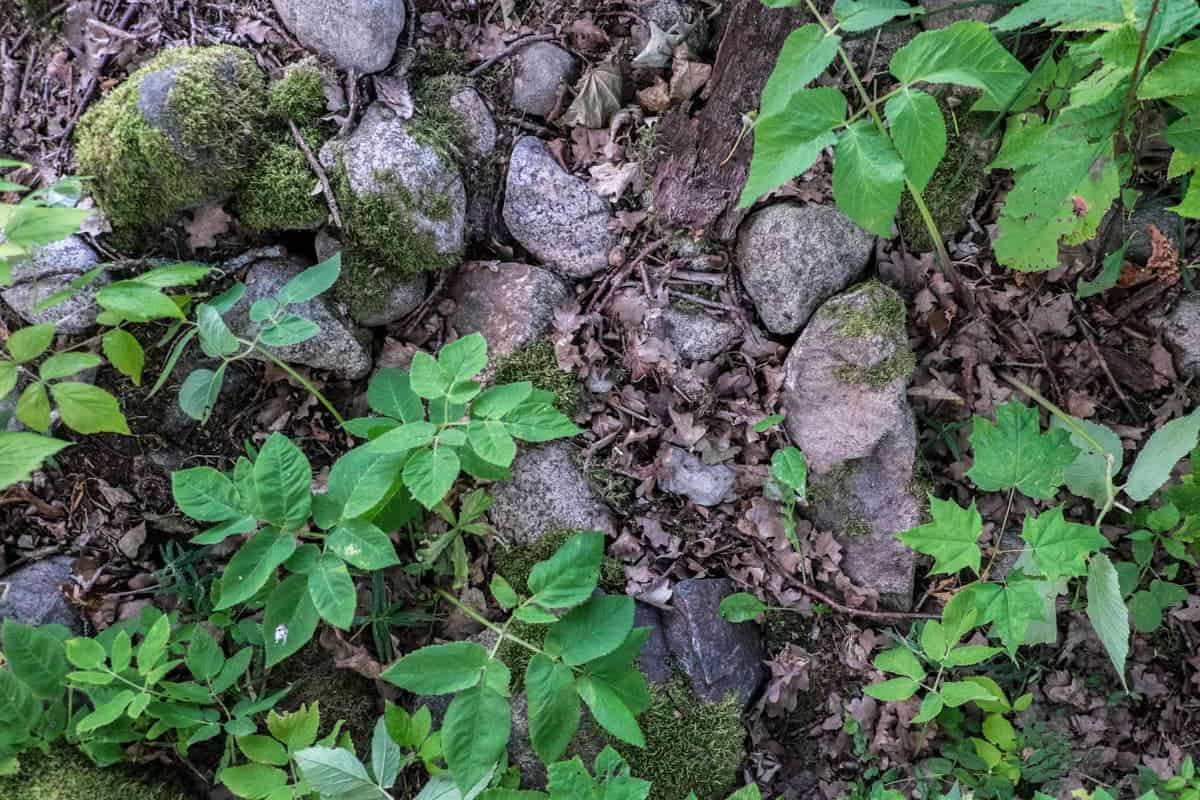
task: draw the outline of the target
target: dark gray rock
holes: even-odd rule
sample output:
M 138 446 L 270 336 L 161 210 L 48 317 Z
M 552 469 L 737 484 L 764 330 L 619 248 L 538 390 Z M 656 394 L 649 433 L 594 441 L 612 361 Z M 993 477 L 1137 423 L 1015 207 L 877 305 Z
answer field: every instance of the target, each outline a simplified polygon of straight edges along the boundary
M 772 333 L 784 335 L 799 331 L 820 304 L 851 284 L 861 276 L 871 254 L 875 237 L 831 206 L 778 203 L 754 213 L 743 226 L 738 237 L 738 264 L 743 283 L 765 325 Z
M 732 348 L 740 337 L 740 326 L 732 319 L 715 317 L 702 311 L 685 311 L 669 305 L 661 313 L 658 319 L 665 335 L 682 357 L 690 361 L 702 361 L 710 359 Z
M 527 136 L 518 140 L 513 150 L 509 167 L 503 213 L 504 221 L 513 237 L 542 262 L 571 278 L 585 278 L 607 268 L 609 252 L 619 239 L 609 228 L 612 217 L 608 204 L 582 180 L 567 173 L 555 160 L 541 140 Z
M 1186 378 L 1200 378 L 1200 292 L 1190 292 L 1180 297 L 1176 306 L 1165 320 L 1162 330 L 1165 341 L 1174 352 L 1176 367 L 1180 376 Z
M 0 579 L 0 620 L 9 619 L 28 625 L 57 624 L 64 625 L 79 634 L 84 630 L 79 616 L 58 588 L 71 580 L 73 559 L 68 556 L 56 556 L 29 564 Z
M 658 476 L 658 485 L 664 490 L 673 494 L 685 496 L 700 506 L 715 506 L 727 498 L 732 490 L 736 475 L 733 470 L 722 464 L 705 465 L 698 457 L 678 447 L 667 445 L 661 458 Z
M 406 23 L 405 0 L 345 0 L 333 4 L 324 0 L 273 0 L 273 4 L 282 22 L 305 47 L 332 58 L 344 69 L 354 69 L 361 73 L 379 72 L 389 65 L 397 46 L 397 40 Z
M 577 63 L 573 56 L 561 48 L 548 42 L 536 42 L 521 49 L 514 58 L 515 66 L 512 95 L 512 106 L 517 110 L 540 117 L 547 117 L 555 111 L 561 98 L 577 72 Z
M 915 564 L 914 553 L 894 537 L 920 523 L 922 501 L 914 487 L 914 464 L 917 438 L 913 415 L 905 392 L 914 361 L 906 336 L 904 301 L 892 290 L 874 281 L 828 301 L 815 313 L 785 361 L 783 404 L 786 430 L 792 442 L 804 452 L 809 468 L 809 511 L 817 527 L 832 530 L 843 548 L 842 569 L 857 586 L 878 591 L 883 604 L 905 610 L 911 605 Z
M 1142 198 L 1128 219 L 1120 226 L 1113 225 L 1121 235 L 1112 244 L 1112 250 L 1120 246 L 1121 242 L 1129 239 L 1129 245 L 1125 253 L 1125 259 L 1140 264 L 1145 264 L 1151 255 L 1151 241 L 1147 226 L 1153 224 L 1172 244 L 1178 253 L 1180 245 L 1180 232 L 1183 220 L 1179 215 L 1167 209 L 1176 203 L 1169 198 L 1162 196 Z
M 522 447 L 511 467 L 511 480 L 494 484 L 492 489 L 493 503 L 489 515 L 493 525 L 515 545 L 529 544 L 548 532 L 565 529 L 576 530 L 598 530 L 613 535 L 615 528 L 611 512 L 591 487 L 582 471 L 571 458 L 571 447 L 563 441 L 534 447 Z
M 285 361 L 334 372 L 339 378 L 353 380 L 361 378 L 369 373 L 372 363 L 370 351 L 359 339 L 360 333 L 350 322 L 337 315 L 323 297 L 318 297 L 305 303 L 289 307 L 290 311 L 317 324 L 321 331 L 315 337 L 305 342 L 271 350 L 276 356 Z M 249 320 L 249 308 L 256 300 L 274 296 L 286 282 L 309 266 L 298 259 L 265 259 L 257 262 L 251 267 L 246 280 L 247 292 L 225 317 L 230 329 L 242 337 L 253 338 L 261 325 Z
M 567 287 L 554 274 L 540 267 L 510 262 L 472 262 L 462 267 L 449 291 L 449 297 L 455 301 L 456 309 L 447 322 L 461 337 L 475 332 L 482 333 L 488 344 L 489 360 L 493 363 L 516 352 L 547 333 L 552 326 L 554 309 L 567 297 Z
M 72 235 L 61 241 L 36 249 L 27 257 L 13 265 L 12 273 L 13 285 L 0 292 L 0 296 L 10 308 L 29 324 L 56 323 L 58 332 L 66 334 L 79 334 L 93 326 L 99 310 L 94 301 L 97 290 L 111 281 L 106 273 L 102 273 L 97 280 L 64 302 L 39 312 L 33 310 L 36 305 L 51 295 L 68 287 L 71 281 L 99 264 L 101 259 L 81 237 Z
M 676 584 L 672 611 L 663 614 L 666 640 L 675 662 L 687 676 L 697 697 L 705 702 L 716 703 L 732 693 L 745 705 L 750 701 L 762 683 L 764 654 L 757 626 L 753 623 L 730 624 L 720 616 L 718 610 L 720 601 L 734 590 L 729 579 L 688 579 Z
M 651 631 L 646 643 L 637 658 L 637 664 L 640 670 L 651 683 L 662 685 L 668 683 L 672 677 L 671 656 L 663 626 L 662 616 L 658 608 L 640 601 L 635 601 L 634 628 L 649 627 Z

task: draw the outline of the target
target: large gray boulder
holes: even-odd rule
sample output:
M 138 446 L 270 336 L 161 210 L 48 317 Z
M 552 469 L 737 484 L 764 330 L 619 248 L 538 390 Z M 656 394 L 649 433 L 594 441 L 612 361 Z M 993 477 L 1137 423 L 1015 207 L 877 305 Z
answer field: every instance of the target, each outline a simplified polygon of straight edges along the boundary
M 356 380 L 368 374 L 372 364 L 370 351 L 359 339 L 360 333 L 353 325 L 335 312 L 324 298 L 320 296 L 304 303 L 288 307 L 289 311 L 316 323 L 321 330 L 314 338 L 298 344 L 268 349 L 283 361 L 331 371 L 341 379 Z M 251 267 L 246 279 L 246 293 L 225 317 L 230 329 L 239 336 L 253 339 L 261 325 L 249 319 L 249 309 L 256 300 L 274 297 L 282 286 L 306 268 L 307 264 L 297 259 L 272 258 L 258 261 Z
M 405 0 L 344 0 L 334 3 L 323 0 L 273 0 L 273 4 L 282 22 L 305 47 L 332 58 L 343 68 L 365 73 L 379 72 L 389 65 L 396 49 L 398 37 L 406 24 Z
M 521 49 L 515 57 L 515 66 L 512 95 L 512 106 L 517 110 L 540 117 L 548 117 L 555 111 L 563 94 L 572 81 L 577 70 L 576 60 L 571 54 L 556 45 L 546 42 L 536 42 Z
M 60 334 L 80 334 L 94 325 L 99 310 L 94 301 L 97 290 L 110 281 L 106 273 L 101 273 L 98 279 L 76 293 L 68 300 L 39 312 L 34 311 L 35 306 L 53 294 L 67 288 L 71 282 L 100 263 L 99 255 L 80 237 L 73 235 L 63 240 L 34 250 L 29 256 L 13 265 L 12 274 L 13 284 L 0 294 L 6 304 L 28 324 L 55 323 Z
M 742 227 L 738 237 L 737 257 L 742 281 L 767 329 L 776 335 L 787 335 L 799 331 L 820 304 L 851 284 L 861 276 L 872 252 L 874 237 L 832 206 L 779 203 L 755 212 Z
M 557 530 L 598 530 L 612 535 L 616 532 L 612 514 L 602 500 L 592 489 L 584 473 L 572 460 L 570 444 L 559 442 L 535 447 L 524 447 L 511 465 L 511 479 L 494 485 L 492 490 L 493 504 L 489 513 L 492 524 L 515 545 L 531 544 L 544 534 Z
M 905 389 L 915 361 L 906 337 L 904 302 L 894 291 L 874 281 L 829 300 L 816 312 L 786 358 L 783 399 L 786 430 L 793 443 L 804 452 L 810 472 L 809 511 L 817 527 L 833 531 L 843 549 L 842 569 L 857 586 L 878 591 L 883 604 L 902 609 L 911 606 L 915 563 L 914 553 L 894 536 L 921 523 L 922 501 L 913 479 L 917 434 Z
M 552 325 L 554 309 L 567 297 L 567 289 L 561 280 L 548 270 L 532 265 L 507 262 L 471 262 L 461 269 L 449 291 L 449 297 L 455 301 L 456 309 L 447 322 L 461 337 L 475 332 L 482 333 L 488 344 L 489 360 L 493 363 L 514 353 L 546 334 Z
M 618 238 L 609 228 L 612 217 L 608 204 L 582 180 L 567 173 L 558 163 L 541 140 L 527 136 L 518 140 L 513 150 L 509 167 L 503 213 L 504 221 L 513 237 L 541 261 L 570 278 L 585 278 L 605 269 L 608 264 L 608 253 L 617 244 Z
M 63 625 L 80 634 L 83 630 L 80 618 L 58 587 L 71 581 L 73 559 L 68 556 L 56 556 L 35 562 L 22 567 L 0 579 L 0 620 L 9 619 L 28 625 L 58 624 Z

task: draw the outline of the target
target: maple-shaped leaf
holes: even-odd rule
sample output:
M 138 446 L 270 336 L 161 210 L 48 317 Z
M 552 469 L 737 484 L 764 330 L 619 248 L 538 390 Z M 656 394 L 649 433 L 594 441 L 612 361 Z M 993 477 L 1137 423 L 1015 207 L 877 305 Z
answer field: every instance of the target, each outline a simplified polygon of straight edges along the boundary
M 982 521 L 974 502 L 966 510 L 951 500 L 940 500 L 930 495 L 931 522 L 897 535 L 904 544 L 920 553 L 934 557 L 935 561 L 930 573 L 955 573 L 967 566 L 978 575 L 981 556 L 978 538 L 982 531 Z
M 604 61 L 589 69 L 576 88 L 577 94 L 570 106 L 558 121 L 561 126 L 581 126 L 587 128 L 596 129 L 605 127 L 615 112 L 620 109 L 623 91 L 621 74 L 618 68 L 609 61 Z
M 1025 643 L 1026 635 L 1032 622 L 1044 620 L 1044 604 L 1037 582 L 1022 578 L 1015 578 L 1003 585 L 990 582 L 976 583 L 962 589 L 959 593 L 971 591 L 979 612 L 978 623 L 983 624 L 992 623 L 991 633 L 999 638 L 1010 655 L 1014 654 L 1019 646 Z
M 1086 560 L 1093 553 L 1108 546 L 1109 542 L 1095 527 L 1066 521 L 1063 514 L 1063 507 L 1059 506 L 1049 510 L 1036 517 L 1029 516 L 1025 518 L 1021 536 L 1028 546 L 1033 562 L 1048 580 L 1086 575 Z
M 1041 433 L 1038 410 L 1011 400 L 997 409 L 996 425 L 981 417 L 975 416 L 971 440 L 975 462 L 967 474 L 978 487 L 985 491 L 1000 491 L 1015 488 L 1028 497 L 1036 499 L 1050 499 L 1064 482 L 1064 469 L 1073 463 L 1079 451 L 1071 442 L 1067 431 L 1059 429 Z

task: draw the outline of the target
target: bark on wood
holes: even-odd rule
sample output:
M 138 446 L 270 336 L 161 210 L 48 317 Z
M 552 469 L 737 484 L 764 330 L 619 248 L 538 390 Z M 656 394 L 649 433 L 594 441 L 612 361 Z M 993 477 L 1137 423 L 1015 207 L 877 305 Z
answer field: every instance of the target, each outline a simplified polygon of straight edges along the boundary
M 745 212 L 735 207 L 747 174 L 752 151 L 750 136 L 745 138 L 732 158 L 726 160 L 742 129 L 742 115 L 757 109 L 761 90 L 789 33 L 804 22 L 804 14 L 796 9 L 767 9 L 760 0 L 734 0 L 720 39 L 713 72 L 707 91 L 707 104 L 693 117 L 686 108 L 675 108 L 662 120 L 663 141 L 669 156 L 656 173 L 654 184 L 656 211 L 668 224 L 691 229 L 702 228 L 721 241 L 733 239 Z

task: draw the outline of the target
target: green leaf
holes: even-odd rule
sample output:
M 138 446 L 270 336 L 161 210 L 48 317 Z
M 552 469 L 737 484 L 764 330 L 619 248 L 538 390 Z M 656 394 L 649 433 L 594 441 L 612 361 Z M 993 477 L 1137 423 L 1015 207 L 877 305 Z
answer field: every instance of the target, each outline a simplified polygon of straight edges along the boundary
M 514 438 L 531 443 L 545 442 L 577 435 L 582 432 L 571 420 L 548 403 L 525 403 L 511 412 L 504 419 L 510 433 Z
M 221 577 L 220 599 L 214 610 L 219 611 L 247 601 L 258 592 L 279 566 L 291 556 L 296 547 L 296 539 L 292 534 L 283 532 L 273 527 L 265 527 L 245 543 L 230 560 Z
M 1067 430 L 1072 444 L 1080 450 L 1074 461 L 1064 469 L 1064 477 L 1067 487 L 1074 495 L 1091 499 L 1097 507 L 1103 507 L 1106 501 L 1111 480 L 1121 470 L 1123 463 L 1123 448 L 1120 438 L 1106 426 L 1073 417 L 1075 424 L 1081 427 L 1104 449 L 1099 454 L 1081 435 L 1070 431 L 1058 417 L 1054 415 L 1051 419 L 1051 427 Z M 1106 455 L 1112 457 L 1112 466 L 1110 472 Z
M 799 500 L 803 501 L 806 495 L 808 471 L 807 464 L 802 452 L 796 447 L 787 447 L 776 451 L 772 454 L 771 469 L 771 476 L 777 484 L 793 492 Z
M 137 665 L 139 674 L 146 676 L 150 675 L 154 668 L 159 666 L 167 652 L 167 648 L 171 632 L 171 622 L 167 616 L 163 615 L 158 618 L 146 633 L 141 644 L 137 649 L 136 654 Z
M 467 427 L 467 435 L 474 452 L 490 463 L 505 467 L 511 464 L 517 453 L 517 446 L 504 423 L 494 420 L 472 420 Z
M 383 569 L 400 563 L 392 542 L 384 532 L 374 525 L 363 520 L 346 520 L 332 529 L 326 542 L 326 547 L 351 565 L 364 570 L 374 570 Z
M 17 366 L 14 362 L 7 360 L 0 360 L 0 398 L 7 398 L 17 384 L 18 378 L 18 371 Z
M 209 358 L 217 358 L 234 353 L 238 350 L 239 346 L 238 340 L 229 329 L 218 310 L 207 304 L 201 304 L 197 310 L 197 324 L 201 349 Z
M 1138 99 L 1147 100 L 1200 93 L 1200 40 L 1194 39 L 1175 48 L 1170 55 L 1145 75 L 1137 90 Z
M 196 328 L 191 328 L 177 338 L 169 353 L 165 363 L 149 393 L 148 397 L 153 397 L 165 385 L 188 346 L 197 333 Z
M 39 378 L 44 381 L 58 380 L 98 366 L 103 363 L 103 359 L 96 355 L 89 353 L 64 352 L 55 354 L 43 361 L 39 368 Z
M 533 384 L 527 380 L 521 382 L 492 387 L 486 390 L 479 395 L 471 406 L 471 417 L 475 419 L 500 419 L 529 399 L 533 391 Z
M 1002 648 L 979 645 L 966 645 L 953 648 L 942 662 L 949 667 L 957 667 L 972 666 L 988 660 L 998 653 L 1003 652 Z
M 193 635 L 186 654 L 185 663 L 195 680 L 199 682 L 204 682 L 216 676 L 224 665 L 225 658 L 218 644 L 206 630 L 198 627 Z
M 197 284 L 212 271 L 212 268 L 196 262 L 182 262 L 152 269 L 139 275 L 132 280 L 144 285 L 159 288 L 169 288 L 179 286 L 188 286 Z
M 445 375 L 449 376 L 453 384 L 467 381 L 479 374 L 487 365 L 487 343 L 480 333 L 473 333 L 444 346 L 438 353 L 438 363 Z
M 16 363 L 26 363 L 36 358 L 46 351 L 52 342 L 56 329 L 55 323 L 45 323 L 26 327 L 12 333 L 6 344 L 9 352 Z
M 202 424 L 206 423 L 218 399 L 223 381 L 226 365 L 222 363 L 215 372 L 207 369 L 197 369 L 191 372 L 184 381 L 179 393 L 179 406 L 189 416 Z
M 1093 626 L 1120 678 L 1123 687 L 1127 686 L 1125 678 L 1125 667 L 1129 649 L 1130 622 L 1127 610 L 1123 602 L 1116 571 L 1106 555 L 1098 552 L 1091 560 L 1088 566 L 1086 587 L 1087 605 L 1086 613 Z
M 2 630 L 3 650 L 9 670 L 40 698 L 51 699 L 63 697 L 65 675 L 70 671 L 62 641 L 43 628 L 25 625 L 11 618 L 4 620 Z
M 390 800 L 390 795 L 371 780 L 366 769 L 353 753 L 340 747 L 310 747 L 295 753 L 293 757 L 306 784 L 320 796 L 342 800 Z
M 899 646 L 877 654 L 872 662 L 875 667 L 882 671 L 906 677 L 918 682 L 922 681 L 926 674 L 918 659 L 907 647 Z
M 890 70 L 902 83 L 911 84 L 919 82 L 961 84 L 979 89 L 991 100 L 1002 105 L 1016 95 L 1029 76 L 1028 71 L 999 43 L 986 24 L 975 21 L 960 21 L 941 29 L 921 33 L 894 54 L 890 63 Z
M 96 302 L 104 309 L 117 315 L 122 319 L 134 322 L 147 322 L 157 319 L 184 319 L 183 313 L 175 302 L 156 287 L 134 280 L 114 282 L 102 288 L 96 294 Z
M 45 207 L 29 204 L 14 207 L 4 227 L 3 234 L 9 243 L 28 248 L 51 244 L 62 240 L 78 231 L 80 224 L 92 214 L 91 210 L 55 207 Z
M 568 612 L 561 620 L 550 627 L 545 640 L 545 650 L 552 655 L 559 656 L 567 666 L 577 666 L 601 657 L 617 649 L 626 639 L 633 626 L 634 604 L 633 599 L 627 596 L 596 596 Z
M 1029 0 L 1010 11 L 993 24 L 997 30 L 1008 31 L 1041 23 L 1048 27 L 1056 27 L 1062 30 L 1085 31 L 1115 27 L 1125 20 L 1118 0 Z
M 205 522 L 221 522 L 243 517 L 247 509 L 243 508 L 234 485 L 225 475 L 210 467 L 196 467 L 174 471 L 171 476 L 173 499 L 181 511 L 193 519 Z
M 281 742 L 290 750 L 299 750 L 311 746 L 316 740 L 320 724 L 319 704 L 315 702 L 310 705 L 303 704 L 296 711 L 280 714 L 273 710 L 268 713 L 267 726 L 271 735 Z
M 84 638 L 71 638 L 65 644 L 65 655 L 71 665 L 84 670 L 96 669 L 105 663 L 107 659 L 107 655 L 102 645 L 92 639 Z
M 1163 609 L 1158 600 L 1149 591 L 1137 591 L 1129 598 L 1128 609 L 1134 628 L 1141 633 L 1151 633 L 1161 626 L 1163 619 Z
M 784 421 L 784 416 L 776 414 L 767 416 L 755 423 L 754 427 L 755 433 L 763 433 L 769 430 L 773 427 Z
M 837 50 L 841 40 L 835 35 L 826 35 L 820 26 L 814 23 L 809 23 L 795 30 L 788 36 L 779 52 L 775 66 L 762 90 L 760 106 L 760 119 L 786 112 L 794 96 L 823 73 L 837 55 Z
M 604 534 L 596 531 L 584 531 L 575 534 L 565 542 L 551 558 L 533 565 L 527 582 L 534 601 L 546 608 L 567 608 L 583 602 L 591 596 L 599 579 L 600 568 L 604 552 Z
M 370 382 L 367 394 L 368 405 L 377 412 L 405 423 L 412 423 L 425 420 L 425 410 L 421 400 L 412 389 L 408 373 L 398 368 L 383 368 L 378 371 Z
M 412 389 L 419 397 L 431 400 L 436 400 L 444 397 L 452 382 L 452 377 L 448 376 L 435 358 L 424 351 L 418 351 L 414 355 L 411 365 L 410 378 L 410 385 Z
M 326 291 L 333 286 L 339 276 L 341 267 L 341 253 L 339 252 L 322 262 L 301 272 L 290 280 L 278 291 L 276 298 L 281 306 L 303 303 L 313 299 Z
M 120 718 L 133 700 L 135 696 L 132 691 L 123 690 L 106 702 L 99 705 L 90 713 L 78 721 L 76 728 L 76 734 L 84 734 L 108 725 Z
M 581 710 L 574 684 L 574 677 L 570 668 L 539 653 L 530 660 L 525 673 L 525 686 L 528 703 L 530 739 L 536 753 L 546 763 L 552 763 L 562 756 L 574 736 L 579 724 Z
M 918 714 L 914 717 L 912 721 L 918 724 L 922 724 L 930 722 L 938 716 L 944 708 L 945 704 L 940 694 L 936 692 L 930 692 L 922 698 Z
M 1129 497 L 1139 502 L 1144 502 L 1165 484 L 1176 464 L 1196 447 L 1200 429 L 1200 407 L 1186 416 L 1172 420 L 1154 432 L 1142 448 L 1130 471 L 1124 490 Z
M 87 434 L 106 433 L 131 434 L 127 422 L 120 409 L 117 399 L 106 391 L 93 385 L 80 382 L 51 383 L 50 392 L 56 404 L 63 423 L 77 432 Z
M 924 190 L 946 150 L 946 132 L 944 118 L 936 100 L 931 96 L 918 90 L 904 89 L 886 102 L 885 111 L 892 140 L 904 163 L 906 175 L 919 192 Z M 902 0 L 893 1 L 906 6 Z
M 599 676 L 593 675 L 581 675 L 576 681 L 576 690 L 587 706 L 595 720 L 607 731 L 621 740 L 638 747 L 645 747 L 644 735 L 637 723 L 635 712 L 631 710 L 613 684 Z M 636 677 L 641 678 L 640 674 L 635 671 Z
M 438 431 L 436 426 L 423 420 L 419 420 L 409 423 L 402 424 L 378 436 L 367 445 L 373 452 L 393 452 L 397 453 L 420 448 L 432 443 Z
M 919 687 L 919 683 L 907 677 L 898 677 L 881 682 L 865 686 L 863 690 L 865 694 L 879 700 L 894 702 L 906 700 L 914 695 Z
M 443 749 L 447 764 L 459 788 L 466 792 L 491 772 L 505 753 L 511 730 L 510 707 L 506 697 L 483 685 L 467 689 L 456 696 L 447 710 L 441 730 Z
M 503 608 L 507 610 L 515 607 L 519 604 L 520 598 L 512 587 L 504 577 L 498 573 L 494 573 L 489 583 L 489 587 L 498 604 Z
M 325 528 L 330 527 L 340 519 L 347 519 L 366 515 L 394 494 L 396 490 L 397 478 L 404 463 L 409 457 L 409 452 L 403 451 L 390 453 L 373 450 L 368 444 L 349 451 L 336 461 L 330 472 L 325 500 L 336 513 L 331 520 L 324 519 L 320 512 L 316 514 L 317 521 Z
M 980 624 L 993 623 L 993 633 L 1000 638 L 1010 656 L 1026 641 L 1026 634 L 1032 622 L 1044 620 L 1044 604 L 1038 589 L 1039 582 L 1027 580 L 1011 580 L 1003 586 L 992 583 L 974 584 L 973 588 Z
M 44 461 L 72 443 L 32 433 L 0 431 L 0 489 L 29 479 L 33 470 L 39 468 Z
M 298 574 L 289 576 L 273 590 L 267 600 L 262 626 L 262 632 L 267 668 L 271 667 L 283 661 L 310 641 L 317 628 L 319 615 L 309 593 L 307 576 Z
M 932 620 L 924 623 L 921 629 L 920 642 L 922 651 L 928 659 L 940 664 L 945 657 L 948 648 L 947 633 L 944 625 L 937 621 Z
M 945 704 L 951 708 L 955 708 L 972 701 L 981 700 L 993 700 L 993 695 L 988 689 L 975 682 L 967 681 L 949 681 L 942 684 L 940 688 L 940 693 Z
M 1043 512 L 1039 517 L 1026 516 L 1020 537 L 1027 543 L 1033 561 L 1042 572 L 1043 576 L 1052 581 L 1059 578 L 1081 576 L 1087 572 L 1085 562 L 1092 553 L 1109 546 L 1108 540 L 1094 527 L 1066 521 L 1062 505 Z
M 922 8 L 910 6 L 902 0 L 836 0 L 833 9 L 834 15 L 843 30 L 851 32 L 862 32 L 878 27 L 898 17 L 922 13 Z
M 338 628 L 348 630 L 353 623 L 357 599 L 355 587 L 344 562 L 330 553 L 326 553 L 308 574 L 308 588 L 314 607 L 321 618 Z
M 44 384 L 37 381 L 28 385 L 18 397 L 14 411 L 18 420 L 30 428 L 43 433 L 48 432 L 51 421 L 50 403 Z
M 431 509 L 444 499 L 449 492 L 458 476 L 460 469 L 460 461 L 455 452 L 446 446 L 435 449 L 419 450 L 406 463 L 403 472 L 404 483 L 414 498 L 427 509 Z
M 767 610 L 767 606 L 751 593 L 739 592 L 727 596 L 721 600 L 718 611 L 721 617 L 730 622 L 737 623 L 754 621 Z
M 249 760 L 258 764 L 285 766 L 290 762 L 287 751 L 281 743 L 270 737 L 261 735 L 249 735 L 235 738 L 236 745 L 243 755 Z
M 307 458 L 300 449 L 281 433 L 275 432 L 267 439 L 254 463 L 254 479 L 261 518 L 287 531 L 301 530 L 307 523 L 311 508 L 311 494 L 312 470 Z
M 144 350 L 136 338 L 125 330 L 115 328 L 106 332 L 102 339 L 103 352 L 111 364 L 121 373 L 130 378 L 134 385 L 140 386 L 145 360 Z
M 904 165 L 889 139 L 878 131 L 871 122 L 860 120 L 847 127 L 838 140 L 835 150 L 835 161 L 833 177 L 833 191 L 838 208 L 858 224 L 869 231 L 883 237 L 890 237 L 894 219 L 904 185 Z
M 437 695 L 454 693 L 476 686 L 489 659 L 488 652 L 473 642 L 462 641 L 445 644 L 427 646 L 406 655 L 382 673 L 381 678 L 417 695 Z
M 934 574 L 943 573 L 953 574 L 964 568 L 968 568 L 978 575 L 980 569 L 981 553 L 978 541 L 983 529 L 982 520 L 974 502 L 965 510 L 952 500 L 942 500 L 929 495 L 931 522 L 897 535 L 898 539 L 916 551 L 934 557 L 934 563 L 930 571 Z
M 390 736 L 383 717 L 379 717 L 373 731 L 371 750 L 372 762 L 372 773 L 380 787 L 391 787 L 395 782 L 402 765 L 402 755 L 400 747 Z
M 279 348 L 291 346 L 310 340 L 320 333 L 320 328 L 316 323 L 295 314 L 287 314 L 275 323 L 264 327 L 259 334 L 260 341 L 267 346 Z
M 1066 431 L 1056 430 L 1040 433 L 1039 411 L 1011 400 L 996 410 L 996 425 L 981 417 L 975 416 L 971 440 L 975 462 L 967 474 L 978 487 L 985 491 L 1002 491 L 1014 487 L 1031 499 L 1050 499 L 1063 482 L 1065 468 L 1075 460 L 1079 450 L 1071 444 Z

